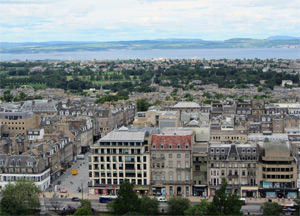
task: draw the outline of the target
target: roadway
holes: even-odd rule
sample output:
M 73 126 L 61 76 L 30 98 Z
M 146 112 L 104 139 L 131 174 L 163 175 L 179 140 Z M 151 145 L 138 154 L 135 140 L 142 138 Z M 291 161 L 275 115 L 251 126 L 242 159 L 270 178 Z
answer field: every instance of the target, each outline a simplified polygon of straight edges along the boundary
M 42 200 L 41 204 L 44 204 L 45 208 L 45 210 L 55 210 L 55 209 L 60 210 L 67 209 L 70 205 L 70 207 L 77 208 L 80 206 L 80 202 L 75 202 L 70 199 L 72 198 L 41 198 Z M 251 203 L 241 207 L 243 208 L 240 210 L 245 213 L 243 214 L 249 214 L 247 213 L 254 214 L 261 214 L 260 208 L 261 204 L 259 203 Z M 92 206 L 92 208 L 96 210 L 98 212 L 108 212 L 107 205 L 108 204 L 103 203 L 99 203 L 99 201 L 95 199 L 90 199 Z M 159 206 L 159 211 L 162 212 L 167 212 L 168 208 L 168 207 L 167 203 L 160 203 Z M 198 202 L 193 202 L 190 204 L 194 204 Z

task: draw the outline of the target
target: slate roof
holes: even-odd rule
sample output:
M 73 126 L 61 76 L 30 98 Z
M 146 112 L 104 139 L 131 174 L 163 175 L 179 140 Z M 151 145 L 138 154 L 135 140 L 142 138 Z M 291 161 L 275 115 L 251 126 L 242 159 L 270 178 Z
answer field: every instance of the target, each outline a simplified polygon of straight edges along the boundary
M 32 101 L 25 101 L 22 107 L 21 108 L 22 111 L 31 111 L 37 113 L 41 113 L 45 112 L 49 113 L 53 113 L 57 112 L 57 110 L 56 106 L 57 102 L 53 101 L 43 100 L 34 100 Z

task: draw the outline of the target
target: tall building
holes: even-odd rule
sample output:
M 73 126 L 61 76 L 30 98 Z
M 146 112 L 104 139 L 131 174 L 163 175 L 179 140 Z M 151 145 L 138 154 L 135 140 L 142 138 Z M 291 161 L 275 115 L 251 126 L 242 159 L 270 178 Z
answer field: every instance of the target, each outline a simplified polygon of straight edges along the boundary
M 292 198 L 297 197 L 298 192 L 297 183 L 297 164 L 296 160 L 292 154 L 289 145 L 286 141 L 274 141 L 263 142 L 262 149 L 260 158 L 259 169 L 259 193 L 260 197 L 270 197 L 274 198 L 277 197 L 282 198 L 280 197 Z
M 258 186 L 258 174 L 257 170 L 258 158 L 258 148 L 256 144 L 240 144 L 238 145 L 234 144 L 230 145 L 224 144 L 211 144 L 208 149 L 208 171 L 209 193 L 210 195 L 214 195 L 216 190 L 219 189 L 222 183 L 222 179 L 225 178 L 228 185 L 227 190 L 237 194 L 242 197 L 253 197 L 257 196 Z
M 89 156 L 89 173 L 90 183 L 89 185 L 91 193 L 100 194 L 108 194 L 115 195 L 121 183 L 126 179 L 135 185 L 135 190 L 140 194 L 145 194 L 149 192 L 150 178 L 150 166 L 149 145 L 151 142 L 151 137 L 152 129 L 148 128 L 140 128 L 134 127 L 130 128 L 122 127 L 109 133 L 98 141 L 97 143 L 91 146 L 91 152 Z
M 188 196 L 192 195 L 192 182 L 193 178 L 192 165 L 192 144 L 193 140 L 194 132 L 193 130 L 185 131 L 183 135 L 179 130 L 174 130 L 173 134 L 166 134 L 164 130 L 164 134 L 158 134 L 152 135 L 151 151 L 151 179 L 152 195 L 179 195 Z

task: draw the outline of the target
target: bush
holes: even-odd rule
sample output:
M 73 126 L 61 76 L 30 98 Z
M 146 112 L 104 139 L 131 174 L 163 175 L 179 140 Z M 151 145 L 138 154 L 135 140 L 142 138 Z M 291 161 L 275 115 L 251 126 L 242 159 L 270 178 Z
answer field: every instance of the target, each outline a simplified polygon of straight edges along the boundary
M 168 214 L 173 215 L 184 215 L 184 213 L 190 206 L 190 200 L 186 198 L 178 197 L 172 197 L 168 202 Z

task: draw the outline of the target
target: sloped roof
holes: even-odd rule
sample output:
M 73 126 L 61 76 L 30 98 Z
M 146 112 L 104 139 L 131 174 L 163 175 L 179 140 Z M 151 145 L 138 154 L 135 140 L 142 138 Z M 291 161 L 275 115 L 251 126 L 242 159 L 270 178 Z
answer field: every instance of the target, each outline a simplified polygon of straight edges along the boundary
M 177 104 L 172 107 L 175 108 L 200 108 L 200 105 L 198 103 L 194 102 L 178 102 Z
M 178 149 L 178 144 L 180 144 L 180 149 L 186 149 L 186 144 L 188 144 L 188 149 L 191 149 L 191 135 L 152 135 L 152 138 L 151 149 L 153 149 L 153 145 L 156 144 L 156 148 L 154 149 L 161 149 L 161 144 L 163 144 L 163 149 L 170 149 L 170 144 L 172 144 L 172 149 Z

